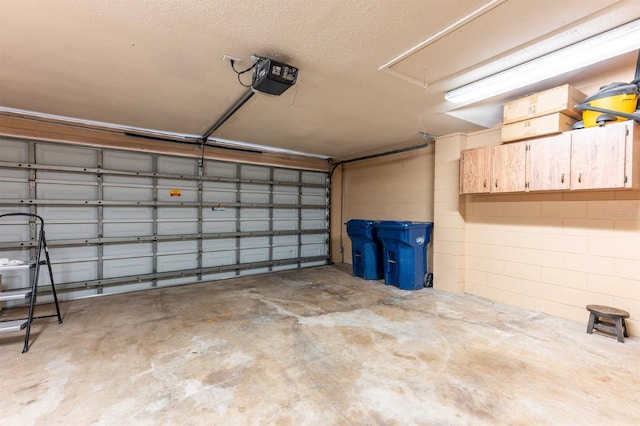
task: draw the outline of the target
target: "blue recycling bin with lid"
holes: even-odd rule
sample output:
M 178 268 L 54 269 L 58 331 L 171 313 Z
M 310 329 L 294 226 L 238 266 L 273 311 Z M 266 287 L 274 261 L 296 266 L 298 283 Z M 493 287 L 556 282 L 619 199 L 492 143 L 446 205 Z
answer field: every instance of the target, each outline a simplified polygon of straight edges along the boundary
M 432 286 L 433 274 L 428 271 L 427 264 L 427 245 L 430 241 L 433 222 L 410 222 L 384 221 L 377 224 L 377 235 L 383 245 L 383 262 L 385 283 L 396 286 L 405 290 L 414 290 Z
M 347 233 L 351 240 L 352 244 L 352 267 L 353 275 L 368 280 L 377 280 L 383 278 L 384 274 L 382 260 L 382 243 L 377 237 L 376 221 L 357 219 L 352 219 L 346 222 Z

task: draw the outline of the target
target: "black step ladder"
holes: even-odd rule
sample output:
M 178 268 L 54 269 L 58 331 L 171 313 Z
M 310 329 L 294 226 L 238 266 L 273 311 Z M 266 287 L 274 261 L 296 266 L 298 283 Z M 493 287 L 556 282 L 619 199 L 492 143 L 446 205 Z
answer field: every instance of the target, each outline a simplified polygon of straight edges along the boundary
M 34 269 L 30 275 L 31 281 L 31 285 L 29 289 L 14 290 L 5 292 L 0 292 L 0 301 L 17 300 L 30 299 L 28 317 L 23 319 L 4 321 L 0 321 L 0 332 L 20 331 L 26 328 L 24 345 L 22 353 L 29 351 L 29 339 L 32 321 L 35 319 L 46 318 L 57 316 L 59 325 L 62 321 L 54 281 L 52 269 L 45 237 L 44 222 L 43 218 L 35 214 L 29 213 L 8 213 L 0 215 L 0 219 L 7 217 L 22 216 L 31 218 L 29 220 L 35 219 L 37 228 L 37 221 L 40 220 L 40 230 L 38 234 L 36 254 L 35 260 L 25 265 L 18 265 L 0 266 L 0 272 L 4 270 L 29 269 Z M 56 310 L 56 314 L 40 316 L 34 316 L 40 272 L 40 266 L 46 264 L 48 268 L 52 292 Z

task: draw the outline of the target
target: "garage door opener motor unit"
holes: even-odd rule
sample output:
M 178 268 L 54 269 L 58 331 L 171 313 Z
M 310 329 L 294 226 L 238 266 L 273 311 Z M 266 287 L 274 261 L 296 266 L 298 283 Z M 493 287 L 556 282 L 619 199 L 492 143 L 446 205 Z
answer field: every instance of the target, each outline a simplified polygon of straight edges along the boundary
M 254 69 L 253 78 L 251 88 L 255 91 L 271 95 L 279 95 L 283 93 L 290 87 L 296 83 L 298 71 L 298 68 L 267 58 L 259 57 L 253 54 L 252 58 L 257 61 L 256 65 Z

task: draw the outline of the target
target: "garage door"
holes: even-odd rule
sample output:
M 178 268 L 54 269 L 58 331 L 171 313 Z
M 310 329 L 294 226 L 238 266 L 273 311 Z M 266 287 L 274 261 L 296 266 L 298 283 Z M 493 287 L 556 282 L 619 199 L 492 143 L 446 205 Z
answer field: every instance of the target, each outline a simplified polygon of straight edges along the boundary
M 43 217 L 56 286 L 62 300 L 182 284 L 326 264 L 328 238 L 327 173 L 144 153 L 4 138 L 0 140 L 0 213 L 23 212 L 34 213 Z M 25 220 L 9 217 L 0 221 L 0 257 L 27 261 L 34 257 L 37 230 Z M 27 287 L 29 278 L 21 271 L 6 271 L 3 275 L 3 290 Z M 44 274 L 41 279 L 45 295 L 49 289 L 49 277 Z

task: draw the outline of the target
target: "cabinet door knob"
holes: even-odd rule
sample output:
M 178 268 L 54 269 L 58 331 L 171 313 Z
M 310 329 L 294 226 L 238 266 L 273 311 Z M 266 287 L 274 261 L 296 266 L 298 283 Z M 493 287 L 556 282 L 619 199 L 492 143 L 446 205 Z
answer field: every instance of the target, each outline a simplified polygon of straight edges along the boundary
M 496 189 L 498 186 L 498 180 L 496 180 L 495 185 Z
M 564 172 L 561 176 L 561 183 L 564 183 L 565 181 L 565 176 Z
M 488 187 L 487 186 L 487 181 L 485 178 L 483 185 L 484 188 Z
M 579 173 L 578 178 L 578 182 L 581 183 L 581 179 L 582 175 L 583 174 Z

